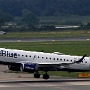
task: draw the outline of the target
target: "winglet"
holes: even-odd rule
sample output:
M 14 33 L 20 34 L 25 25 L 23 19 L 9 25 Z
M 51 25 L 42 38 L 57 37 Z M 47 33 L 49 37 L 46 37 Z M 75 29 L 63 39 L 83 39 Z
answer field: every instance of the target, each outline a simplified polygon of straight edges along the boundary
M 88 54 L 85 54 L 82 58 L 77 61 L 74 62 L 76 63 L 81 63 L 86 56 Z

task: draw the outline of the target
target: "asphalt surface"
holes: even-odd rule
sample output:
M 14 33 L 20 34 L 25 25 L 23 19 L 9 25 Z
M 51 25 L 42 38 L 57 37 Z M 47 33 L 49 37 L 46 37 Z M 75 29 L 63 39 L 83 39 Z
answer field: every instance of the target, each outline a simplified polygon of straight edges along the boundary
M 8 71 L 7 66 L 0 65 L 0 90 L 90 90 L 90 78 L 75 78 L 56 76 L 50 76 L 50 79 L 48 80 L 43 80 L 42 77 L 39 79 L 37 79 L 33 78 L 33 74 L 22 74 L 18 73 L 20 74 L 14 73 L 8 73 Z
M 89 41 L 90 39 L 90 37 L 63 37 L 59 38 L 27 38 L 19 39 L 21 38 L 15 39 L 0 39 L 0 42 L 39 42 L 52 41 Z

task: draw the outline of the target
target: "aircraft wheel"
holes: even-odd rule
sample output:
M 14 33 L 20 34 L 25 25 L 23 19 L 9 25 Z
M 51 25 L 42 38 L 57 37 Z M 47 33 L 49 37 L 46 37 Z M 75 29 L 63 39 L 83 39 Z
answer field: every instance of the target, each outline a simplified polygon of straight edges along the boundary
M 43 79 L 49 79 L 49 75 L 48 74 L 44 74 L 43 77 Z
M 40 74 L 39 73 L 35 73 L 34 76 L 34 78 L 40 78 Z

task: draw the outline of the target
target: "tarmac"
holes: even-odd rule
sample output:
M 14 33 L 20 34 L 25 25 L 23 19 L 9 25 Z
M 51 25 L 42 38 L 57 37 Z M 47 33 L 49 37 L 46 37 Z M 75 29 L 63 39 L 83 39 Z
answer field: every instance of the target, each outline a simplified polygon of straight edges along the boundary
M 51 79 L 47 80 L 42 79 L 42 77 L 39 79 L 33 78 L 33 74 L 29 74 L 15 73 L 9 73 L 7 69 L 7 66 L 1 65 L 0 66 L 0 90 L 90 90 L 90 78 L 74 78 L 70 77 L 54 76 L 50 76 L 50 78 Z
M 20 38 L 15 38 L 11 39 L 13 38 L 5 39 L 7 38 L 3 39 L 0 39 L 0 42 L 39 42 L 52 41 L 90 41 L 90 37 L 63 37 L 59 38 L 22 38 L 24 39 Z

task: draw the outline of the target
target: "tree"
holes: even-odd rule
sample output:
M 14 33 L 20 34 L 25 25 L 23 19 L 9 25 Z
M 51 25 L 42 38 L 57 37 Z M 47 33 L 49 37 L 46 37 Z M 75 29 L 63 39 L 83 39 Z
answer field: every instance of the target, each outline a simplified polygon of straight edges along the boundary
M 0 29 L 1 27 L 5 22 L 6 21 L 2 18 L 0 18 Z
M 0 28 L 1 30 L 1 26 L 5 23 L 4 14 L 2 10 L 0 10 Z
M 13 17 L 14 18 L 11 14 L 7 13 L 4 13 L 4 18 L 6 22 L 10 22 L 13 21 Z
M 30 27 L 38 24 L 39 19 L 36 17 L 36 15 L 28 10 L 24 9 L 22 12 L 22 21 L 27 25 Z
M 0 18 L 5 20 L 5 22 L 9 22 L 13 20 L 13 16 L 11 14 L 4 12 L 0 9 Z

